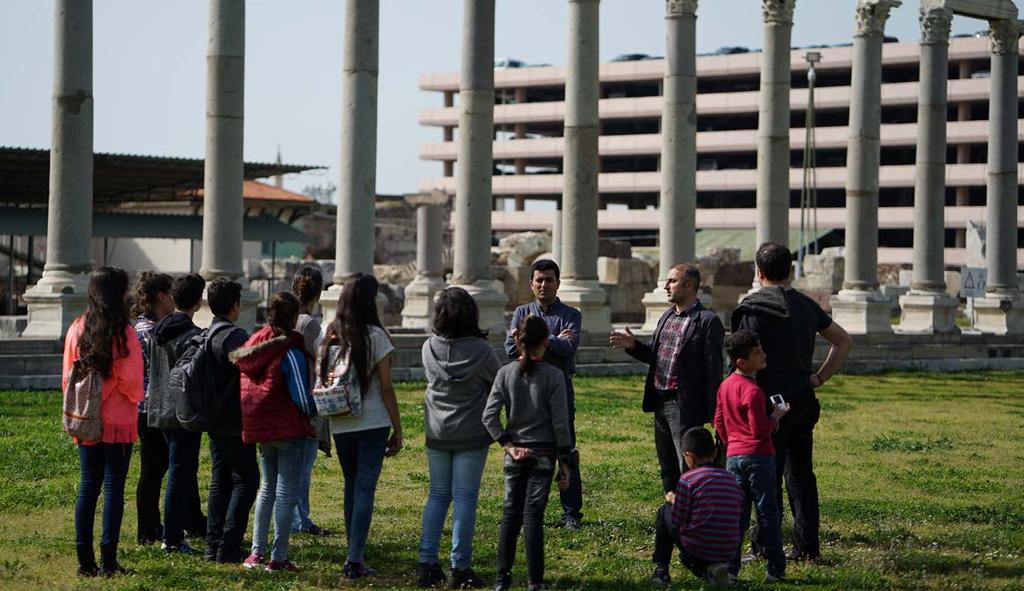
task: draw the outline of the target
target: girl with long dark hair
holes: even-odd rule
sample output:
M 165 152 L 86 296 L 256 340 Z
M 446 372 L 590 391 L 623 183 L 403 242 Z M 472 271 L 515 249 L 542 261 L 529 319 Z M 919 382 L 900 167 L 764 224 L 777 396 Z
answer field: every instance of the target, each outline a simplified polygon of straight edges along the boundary
M 136 333 L 130 322 L 127 301 L 129 279 L 124 270 L 113 267 L 101 267 L 91 275 L 88 288 L 87 306 L 84 314 L 73 322 L 66 335 L 63 362 L 63 388 L 67 389 L 72 368 L 78 360 L 82 369 L 100 376 L 103 382 L 101 409 L 102 437 L 97 441 L 76 441 L 80 463 L 80 481 L 75 510 L 76 547 L 79 576 L 112 575 L 126 572 L 117 561 L 117 550 L 124 507 L 124 489 L 133 443 L 137 440 L 138 403 L 143 400 L 143 363 L 141 350 Z M 96 564 L 93 542 L 93 529 L 96 507 L 101 488 L 104 492 L 102 537 L 100 542 L 101 562 Z
M 321 346 L 317 372 L 320 383 L 330 383 L 337 371 L 352 371 L 362 393 L 362 413 L 357 417 L 331 417 L 330 425 L 344 477 L 344 513 L 348 552 L 342 574 L 354 580 L 375 573 L 364 564 L 364 553 L 372 516 L 375 492 L 384 457 L 396 455 L 402 447 L 402 426 L 390 373 L 390 361 L 394 346 L 380 322 L 376 306 L 379 283 L 372 275 L 357 272 L 345 282 L 338 303 L 335 318 L 328 326 Z

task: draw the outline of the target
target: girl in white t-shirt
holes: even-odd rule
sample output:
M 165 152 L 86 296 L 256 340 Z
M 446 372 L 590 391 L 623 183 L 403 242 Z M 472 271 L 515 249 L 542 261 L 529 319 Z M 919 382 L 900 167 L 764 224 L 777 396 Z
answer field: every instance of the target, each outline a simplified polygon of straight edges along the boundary
M 394 347 L 378 316 L 376 302 L 379 284 L 372 275 L 357 272 L 345 282 L 338 303 L 335 318 L 327 327 L 319 350 L 318 377 L 325 383 L 336 359 L 347 357 L 350 365 L 357 373 L 363 397 L 363 410 L 359 417 L 332 417 L 330 426 L 344 478 L 344 509 L 348 554 L 342 573 L 347 577 L 354 579 L 374 574 L 374 570 L 364 565 L 364 553 L 372 516 L 375 492 L 384 457 L 396 455 L 402 447 L 402 427 L 390 374 L 390 360 Z

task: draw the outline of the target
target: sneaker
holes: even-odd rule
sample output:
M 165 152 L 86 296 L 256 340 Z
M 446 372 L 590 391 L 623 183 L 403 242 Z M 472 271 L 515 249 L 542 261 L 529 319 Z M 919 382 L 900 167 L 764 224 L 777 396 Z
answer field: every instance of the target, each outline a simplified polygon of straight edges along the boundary
M 476 574 L 472 568 L 458 569 L 452 568 L 448 586 L 449 589 L 475 589 L 484 587 L 486 585 L 485 581 Z
M 216 559 L 216 563 L 227 564 L 241 564 L 247 557 L 247 555 L 243 554 L 241 550 L 230 550 L 220 549 L 217 554 Z
M 265 567 L 265 572 L 298 572 L 300 569 L 289 560 L 277 561 L 271 560 Z
M 169 554 L 176 553 L 186 555 L 192 555 L 199 554 L 199 551 L 183 540 L 179 545 L 170 546 L 165 543 L 161 543 L 161 549 Z
M 203 554 L 203 559 L 210 562 L 217 562 L 218 551 L 217 547 L 213 546 L 208 546 Z
M 762 557 L 752 552 L 748 552 L 741 556 L 741 564 L 746 564 L 751 563 L 757 560 L 761 560 Z
M 366 566 L 365 563 L 359 562 L 346 561 L 342 569 L 342 575 L 349 579 L 357 579 L 370 576 L 373 576 L 377 574 L 376 570 Z
M 791 550 L 786 556 L 787 561 L 792 562 L 819 562 L 821 558 L 820 554 L 811 554 L 795 550 Z
M 242 566 L 247 569 L 259 568 L 264 565 L 264 556 L 253 553 L 250 553 L 248 557 L 242 562 Z
M 726 587 L 732 584 L 731 576 L 728 570 L 728 565 L 724 563 L 716 563 L 708 566 L 707 579 L 712 586 L 717 588 Z
M 767 574 L 765 578 L 765 583 L 771 584 L 781 582 L 785 577 L 781 575 L 778 576 L 770 574 Z
M 668 565 L 657 565 L 649 579 L 650 586 L 659 587 L 668 587 L 671 583 L 671 579 Z
M 433 587 L 446 579 L 439 563 L 433 563 L 419 562 L 416 567 L 416 571 L 417 585 L 422 588 L 426 588 Z
M 100 570 L 98 566 L 94 563 L 90 565 L 82 565 L 78 566 L 77 571 L 77 577 L 95 577 L 100 574 Z
M 581 520 L 575 517 L 569 516 L 564 516 L 562 521 L 565 528 L 570 531 L 578 531 L 582 526 Z
M 325 528 L 321 528 L 320 526 L 314 524 L 307 528 L 301 531 L 301 533 L 317 536 L 328 536 L 333 535 L 331 531 Z
M 496 578 L 495 583 L 493 587 L 493 591 L 509 591 L 512 587 L 512 578 L 510 574 L 505 574 L 503 575 L 499 574 Z
M 548 586 L 544 583 L 529 583 L 527 587 L 527 591 L 548 591 Z

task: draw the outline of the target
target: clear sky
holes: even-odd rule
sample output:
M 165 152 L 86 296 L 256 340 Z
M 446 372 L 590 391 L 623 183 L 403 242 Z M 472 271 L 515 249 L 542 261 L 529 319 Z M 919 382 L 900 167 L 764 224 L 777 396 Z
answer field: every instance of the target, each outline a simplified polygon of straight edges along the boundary
M 207 2 L 201 0 L 94 0 L 95 151 L 189 157 L 203 157 Z M 279 144 L 285 162 L 326 166 L 326 170 L 286 179 L 286 186 L 297 190 L 308 184 L 337 183 L 344 0 L 248 0 L 246 42 L 245 159 L 273 162 Z M 418 160 L 418 144 L 439 141 L 441 130 L 420 128 L 417 117 L 419 110 L 441 105 L 441 94 L 418 91 L 418 78 L 421 73 L 458 71 L 461 36 L 462 0 L 381 0 L 378 172 L 379 193 L 414 192 L 419 177 L 439 175 L 440 164 Z M 0 0 L 0 146 L 49 147 L 53 58 L 53 3 L 46 0 Z M 497 0 L 496 56 L 516 58 L 531 63 L 564 64 L 567 52 L 567 3 L 563 0 Z M 606 61 L 621 53 L 664 54 L 663 20 L 664 0 L 602 0 L 600 57 Z M 727 45 L 760 47 L 762 37 L 760 0 L 702 0 L 698 10 L 697 47 L 702 53 Z M 793 46 L 849 42 L 852 36 L 854 0 L 797 0 Z M 889 20 L 886 33 L 907 41 L 919 38 L 917 0 L 905 0 Z M 957 17 L 953 33 L 972 33 L 988 26 L 980 21 Z

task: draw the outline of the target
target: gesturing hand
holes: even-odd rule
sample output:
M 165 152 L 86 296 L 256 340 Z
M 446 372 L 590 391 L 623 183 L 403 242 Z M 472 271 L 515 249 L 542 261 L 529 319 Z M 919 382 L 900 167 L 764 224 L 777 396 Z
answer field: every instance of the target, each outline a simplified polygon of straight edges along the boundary
M 635 347 L 636 343 L 636 339 L 627 325 L 624 333 L 616 331 L 611 333 L 609 336 L 609 342 L 612 347 L 616 349 L 631 349 Z

